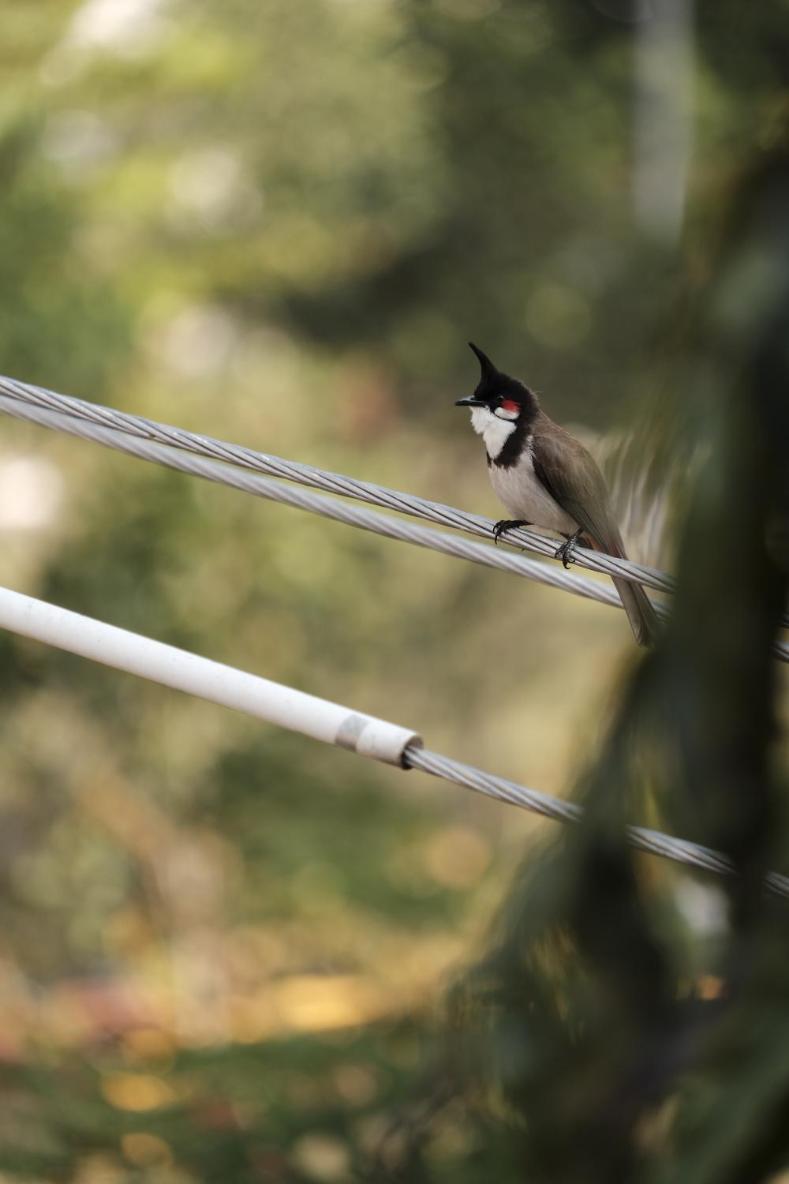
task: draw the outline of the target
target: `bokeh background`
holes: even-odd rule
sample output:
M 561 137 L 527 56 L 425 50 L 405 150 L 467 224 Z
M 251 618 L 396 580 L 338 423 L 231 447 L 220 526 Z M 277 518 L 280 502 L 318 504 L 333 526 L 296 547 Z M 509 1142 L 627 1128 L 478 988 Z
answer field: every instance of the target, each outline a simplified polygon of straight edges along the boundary
M 687 337 L 737 177 L 779 143 L 785 126 L 788 5 L 671 0 L 3 0 L 0 4 L 0 369 L 31 382 L 498 517 L 478 441 L 452 403 L 477 381 L 468 337 L 541 393 L 547 411 L 582 436 L 607 466 L 634 558 L 670 565 L 687 457 L 667 449 L 677 405 L 694 410 Z M 423 1095 L 443 989 L 471 958 L 520 858 L 553 831 L 529 817 L 421 776 L 382 769 L 195 700 L 3 634 L 0 638 L 0 1063 L 0 1167 L 10 1178 L 50 1182 L 344 1181 L 369 1169 L 398 1109 Z M 598 752 L 625 679 L 639 658 L 622 613 L 248 497 L 6 419 L 0 426 L 0 572 L 8 586 L 419 729 L 432 748 L 560 795 Z M 506 1144 L 450 1106 L 437 1119 L 410 1180 L 521 1180 Z M 720 899 L 690 880 L 678 898 L 683 923 L 708 936 L 722 927 Z

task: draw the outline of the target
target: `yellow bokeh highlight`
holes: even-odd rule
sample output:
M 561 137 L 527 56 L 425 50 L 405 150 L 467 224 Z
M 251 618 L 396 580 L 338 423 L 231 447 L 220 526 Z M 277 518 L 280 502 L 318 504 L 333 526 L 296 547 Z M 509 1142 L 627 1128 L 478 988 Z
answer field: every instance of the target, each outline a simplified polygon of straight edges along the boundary
M 156 1027 L 142 1027 L 132 1029 L 124 1035 L 122 1043 L 124 1052 L 131 1060 L 144 1061 L 171 1061 L 176 1051 L 176 1044 L 173 1034 Z
M 155 1166 L 168 1165 L 173 1162 L 173 1156 L 170 1148 L 166 1141 L 156 1135 L 146 1132 L 132 1132 L 123 1136 L 121 1140 L 121 1147 L 124 1157 L 133 1165 L 142 1168 Z
M 144 1112 L 171 1105 L 176 1101 L 176 1093 L 173 1087 L 162 1078 L 150 1075 L 125 1073 L 119 1073 L 106 1076 L 102 1083 L 102 1092 L 109 1103 L 117 1109 L 133 1112 Z
M 297 1166 L 311 1179 L 328 1183 L 349 1180 L 350 1158 L 347 1146 L 336 1136 L 317 1132 L 305 1135 L 296 1141 L 293 1150 L 293 1157 Z
M 432 879 L 444 887 L 455 889 L 469 888 L 478 882 L 488 866 L 491 858 L 490 844 L 484 836 L 469 828 L 461 826 L 450 826 L 442 829 L 432 836 L 426 846 L 424 854 L 425 867 Z
M 233 1038 L 242 1043 L 253 1042 L 289 1032 L 319 1032 L 359 1026 L 374 1021 L 391 1010 L 392 1002 L 388 993 L 371 978 L 360 975 L 325 975 L 295 974 L 269 983 L 253 994 L 233 1000 L 231 1020 Z

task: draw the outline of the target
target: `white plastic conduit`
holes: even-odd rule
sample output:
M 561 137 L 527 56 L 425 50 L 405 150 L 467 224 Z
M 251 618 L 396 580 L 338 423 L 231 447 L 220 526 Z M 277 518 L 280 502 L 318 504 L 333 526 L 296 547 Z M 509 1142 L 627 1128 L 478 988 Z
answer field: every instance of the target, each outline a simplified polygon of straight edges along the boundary
M 0 627 L 109 666 L 246 713 L 270 723 L 399 767 L 406 767 L 402 756 L 406 748 L 421 747 L 421 737 L 414 731 L 193 654 L 4 588 L 0 588 Z
M 423 748 L 421 737 L 415 732 L 172 647 L 0 587 L 0 627 L 243 712 L 266 721 L 404 769 L 415 768 L 503 802 L 507 802 L 561 822 L 578 822 L 584 814 L 579 806 L 485 772 Z M 726 856 L 707 847 L 646 828 L 631 826 L 626 829 L 629 843 L 640 850 L 721 875 L 734 874 L 735 868 Z M 789 877 L 771 871 L 764 878 L 765 889 L 776 896 L 789 897 Z

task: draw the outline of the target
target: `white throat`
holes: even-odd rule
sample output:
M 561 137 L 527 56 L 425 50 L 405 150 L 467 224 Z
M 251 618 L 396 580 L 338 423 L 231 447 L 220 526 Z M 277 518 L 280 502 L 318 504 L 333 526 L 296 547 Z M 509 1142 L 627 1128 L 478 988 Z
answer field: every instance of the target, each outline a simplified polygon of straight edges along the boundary
M 497 458 L 517 425 L 517 418 L 506 417 L 492 413 L 487 407 L 472 407 L 471 412 L 471 421 L 474 431 L 482 436 L 488 456 L 493 460 Z

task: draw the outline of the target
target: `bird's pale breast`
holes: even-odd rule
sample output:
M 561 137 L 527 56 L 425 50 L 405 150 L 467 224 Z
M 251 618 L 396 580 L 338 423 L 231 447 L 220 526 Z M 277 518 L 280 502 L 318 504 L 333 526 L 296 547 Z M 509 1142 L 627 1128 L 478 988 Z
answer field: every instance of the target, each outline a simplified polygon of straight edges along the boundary
M 523 519 L 538 527 L 564 534 L 573 534 L 578 525 L 551 496 L 535 474 L 530 445 L 527 445 L 516 463 L 506 468 L 492 463 L 488 469 L 494 491 L 513 517 Z

